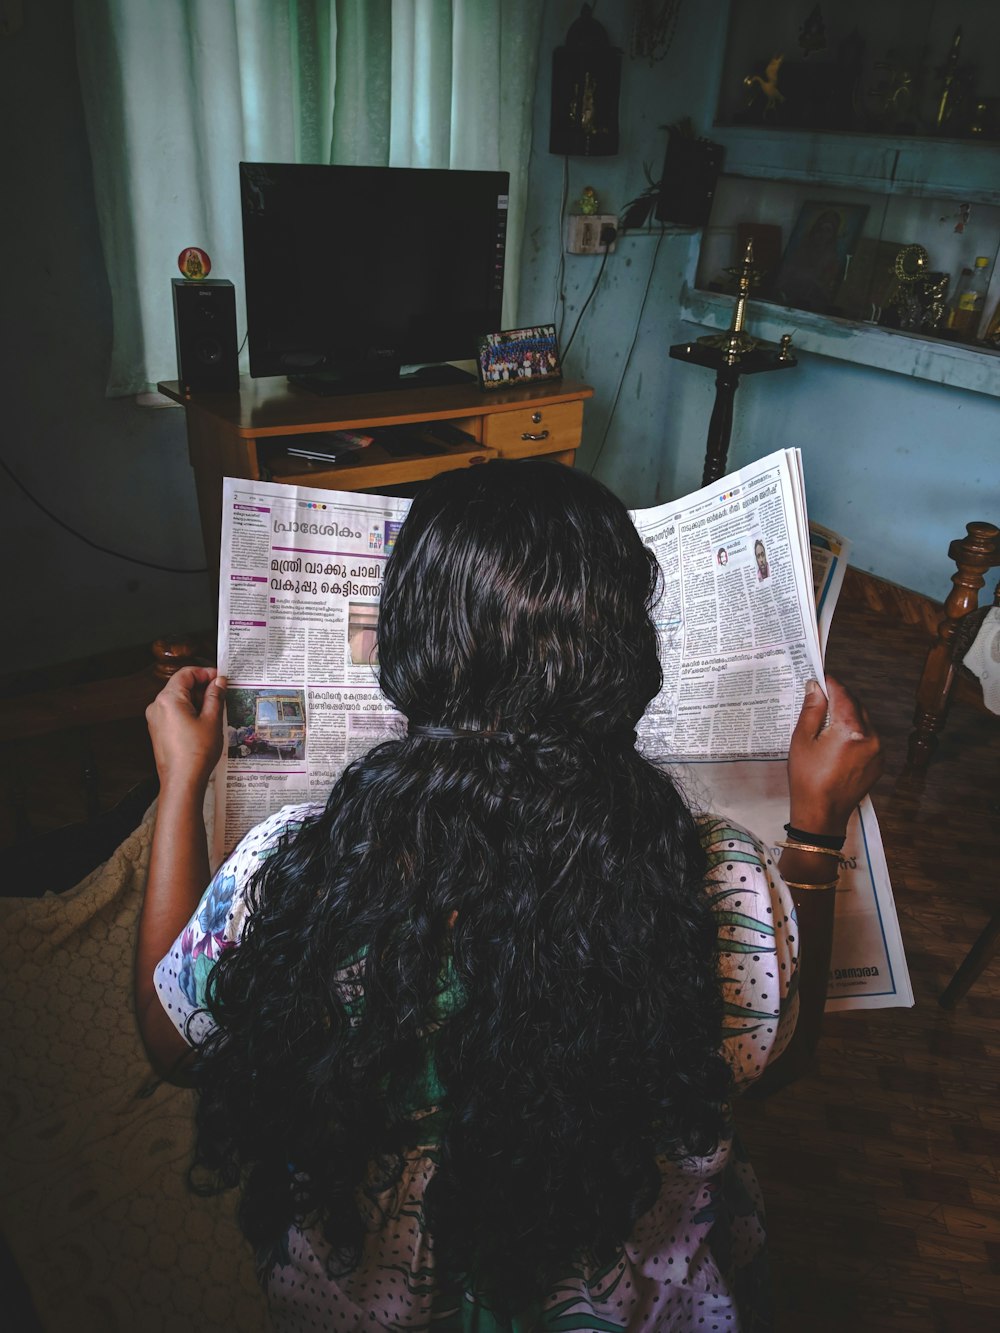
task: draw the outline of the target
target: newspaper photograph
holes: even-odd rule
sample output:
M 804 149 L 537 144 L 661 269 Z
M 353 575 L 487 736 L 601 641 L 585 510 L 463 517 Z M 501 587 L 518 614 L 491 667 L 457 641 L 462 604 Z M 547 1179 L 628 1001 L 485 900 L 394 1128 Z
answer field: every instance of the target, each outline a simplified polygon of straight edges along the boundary
M 639 746 L 652 761 L 670 766 L 694 808 L 726 813 L 774 846 L 789 810 L 785 759 L 807 678 L 823 679 L 822 656 L 846 566 L 848 543 L 830 530 L 808 524 L 799 450 L 777 452 L 683 499 L 633 513 L 635 525 L 660 562 L 664 582 L 655 612 L 665 684 L 639 726 Z M 324 800 L 345 766 L 404 725 L 378 687 L 377 625 L 383 570 L 410 502 L 405 499 L 244 480 L 224 479 L 218 646 L 219 671 L 228 677 L 225 750 L 216 775 L 212 863 L 218 865 L 249 829 L 285 804 Z M 913 1004 L 877 820 L 868 800 L 852 819 L 838 891 L 828 1009 Z

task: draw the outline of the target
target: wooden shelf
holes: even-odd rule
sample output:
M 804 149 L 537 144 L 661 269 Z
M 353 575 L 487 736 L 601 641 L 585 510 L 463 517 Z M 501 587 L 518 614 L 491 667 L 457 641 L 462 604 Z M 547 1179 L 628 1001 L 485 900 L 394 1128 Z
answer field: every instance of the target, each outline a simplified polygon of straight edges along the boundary
M 363 450 L 353 459 L 332 465 L 319 463 L 309 464 L 304 460 L 279 453 L 267 460 L 266 466 L 271 480 L 288 484 L 344 490 L 376 490 L 381 487 L 415 483 L 426 480 L 442 471 L 476 465 L 498 456 L 497 451 L 481 445 L 471 448 L 444 449 L 441 453 L 400 457 L 391 455 L 375 442 Z
M 918 228 L 886 231 L 886 238 L 905 243 L 921 240 L 933 253 L 934 230 L 926 225 L 934 201 L 942 201 L 941 214 L 956 212 L 956 203 L 970 203 L 974 212 L 969 244 L 982 216 L 980 208 L 1000 206 L 1000 142 L 982 139 L 811 129 L 761 124 L 735 124 L 719 115 L 709 135 L 725 148 L 724 174 L 767 188 L 786 184 L 804 190 L 857 192 L 889 207 L 911 198 L 923 208 L 924 219 Z M 794 348 L 993 396 L 1000 396 L 997 354 L 990 350 L 887 328 L 859 320 L 838 318 L 757 301 L 751 302 L 747 320 L 750 333 L 775 342 L 784 332 L 792 332 Z M 709 73 L 708 103 L 734 114 L 733 77 L 760 56 L 757 32 L 734 65 L 731 43 L 746 43 L 746 15 L 727 0 L 705 20 L 712 23 L 717 60 Z M 732 318 L 733 298 L 698 287 L 698 255 L 692 257 L 681 299 L 682 318 L 709 329 L 728 329 Z M 799 22 L 788 4 L 768 9 L 768 24 Z M 996 253 L 995 234 L 987 231 L 964 264 L 977 254 Z M 746 213 L 747 221 L 774 221 L 763 207 Z M 933 263 L 933 267 L 959 274 L 952 259 Z M 973 10 L 979 22 L 991 7 L 982 4 Z M 987 300 L 988 311 L 995 304 L 999 293 L 994 286 Z M 940 40 L 949 40 L 954 26 L 945 24 Z M 962 51 L 963 62 L 975 52 L 967 45 Z
M 791 308 L 761 301 L 749 302 L 746 326 L 753 335 L 776 343 L 784 333 L 793 333 L 793 349 L 811 352 L 972 391 L 1000 397 L 1000 352 L 939 339 L 927 339 L 917 334 Z M 689 284 L 682 289 L 681 314 L 687 322 L 718 330 L 730 328 L 734 306 L 733 296 L 704 291 Z
M 876 194 L 975 201 L 984 204 L 1000 205 L 1000 143 L 958 139 L 874 135 L 869 133 L 715 125 L 711 136 L 726 148 L 724 172 L 728 175 L 857 189 Z

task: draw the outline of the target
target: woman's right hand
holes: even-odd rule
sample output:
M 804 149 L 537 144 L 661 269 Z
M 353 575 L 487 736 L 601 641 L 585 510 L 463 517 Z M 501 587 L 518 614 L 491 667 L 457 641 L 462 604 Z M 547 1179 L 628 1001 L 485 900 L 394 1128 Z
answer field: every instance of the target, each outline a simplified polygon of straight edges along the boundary
M 790 744 L 788 767 L 790 795 L 790 823 L 799 830 L 841 837 L 851 814 L 881 775 L 883 764 L 879 739 L 863 706 L 835 679 L 827 675 L 828 699 L 817 682 L 810 682 Z

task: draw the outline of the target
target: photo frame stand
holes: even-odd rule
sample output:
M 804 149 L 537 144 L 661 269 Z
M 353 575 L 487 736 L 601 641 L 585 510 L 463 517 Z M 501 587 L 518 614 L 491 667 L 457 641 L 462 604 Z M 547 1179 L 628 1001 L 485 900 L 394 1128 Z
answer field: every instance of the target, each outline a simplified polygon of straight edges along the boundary
M 481 390 L 490 391 L 509 387 L 513 384 L 544 380 L 562 379 L 562 372 L 555 326 L 550 324 L 483 334 L 477 341 L 477 370 Z

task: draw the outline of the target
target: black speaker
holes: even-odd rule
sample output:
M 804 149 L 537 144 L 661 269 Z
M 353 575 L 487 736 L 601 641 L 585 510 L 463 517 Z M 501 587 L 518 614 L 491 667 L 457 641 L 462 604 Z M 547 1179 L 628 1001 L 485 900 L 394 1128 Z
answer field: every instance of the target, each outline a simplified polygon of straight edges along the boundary
M 718 178 L 723 162 L 724 150 L 722 146 L 707 140 L 690 137 L 669 126 L 667 148 L 655 216 L 658 221 L 696 228 L 707 225 Z
M 229 280 L 211 280 L 191 281 L 174 278 L 172 284 L 178 376 L 182 394 L 209 392 L 219 393 L 239 391 L 239 378 L 235 299 L 235 289 Z

